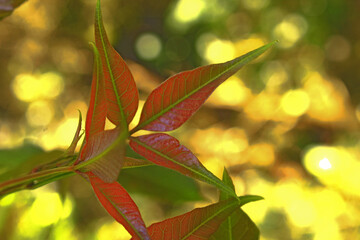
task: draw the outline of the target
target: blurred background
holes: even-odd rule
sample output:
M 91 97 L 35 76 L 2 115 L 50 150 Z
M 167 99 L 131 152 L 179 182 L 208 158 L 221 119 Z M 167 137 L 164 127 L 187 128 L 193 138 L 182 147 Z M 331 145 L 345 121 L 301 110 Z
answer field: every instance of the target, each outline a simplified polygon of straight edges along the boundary
M 276 39 L 280 41 L 274 48 L 222 84 L 195 115 L 179 129 L 171 133 L 196 154 L 202 163 L 217 176 L 221 178 L 223 166 L 227 167 L 234 181 L 237 193 L 262 195 L 266 200 L 247 205 L 243 208 L 259 227 L 262 240 L 279 240 L 304 239 L 325 240 L 360 239 L 360 153 L 359 131 L 360 109 L 360 27 L 360 1 L 322 0 L 175 0 L 171 1 L 123 0 L 102 0 L 103 19 L 111 42 L 129 64 L 140 92 L 140 109 L 149 93 L 161 82 L 174 73 L 203 65 L 227 61 Z M 93 30 L 95 0 L 29 0 L 0 22 L 0 174 L 4 174 L 34 156 L 67 148 L 71 142 L 78 122 L 78 108 L 85 117 L 89 98 L 93 60 L 88 41 L 94 41 Z M 15 193 L 0 200 L 0 235 L 2 239 L 90 239 L 129 239 L 129 234 L 101 208 L 87 183 L 78 177 L 71 177 L 35 190 Z M 120 177 L 138 205 L 147 224 L 186 212 L 195 207 L 207 205 L 217 199 L 216 190 L 160 168 L 124 172 Z M 171 186 L 164 183 L 164 178 L 169 179 Z M 138 114 L 132 126 L 139 120 Z

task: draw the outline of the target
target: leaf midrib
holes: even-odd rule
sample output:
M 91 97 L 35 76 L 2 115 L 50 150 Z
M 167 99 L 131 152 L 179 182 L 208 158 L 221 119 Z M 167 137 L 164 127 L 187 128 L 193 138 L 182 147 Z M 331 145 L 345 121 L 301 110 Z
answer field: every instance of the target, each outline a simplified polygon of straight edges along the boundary
M 271 44 L 266 45 L 254 50 L 253 54 L 249 54 L 248 56 L 244 57 L 245 56 L 244 55 L 239 57 L 239 58 L 245 57 L 242 59 L 238 59 L 240 61 L 234 64 L 229 68 L 227 70 L 223 71 L 203 84 L 191 91 L 183 97 L 178 99 L 178 100 L 171 104 L 160 112 L 154 115 L 143 122 L 141 123 L 131 131 L 131 134 L 141 129 L 145 126 L 156 120 L 159 117 L 163 115 L 168 112 L 177 105 L 191 96 L 200 90 L 207 85 L 213 82 L 223 75 L 224 74 L 232 70 L 238 66 L 245 62 L 250 61 L 258 56 L 257 54 L 260 52 L 260 54 L 268 49 L 273 43 L 269 43 Z M 195 70 L 190 70 L 191 73 Z M 254 55 L 257 55 L 257 56 L 254 57 Z
M 142 146 L 148 150 L 160 156 L 178 165 L 201 177 L 208 180 L 211 183 L 216 186 L 220 189 L 229 194 L 236 197 L 236 194 L 229 188 L 225 185 L 223 185 L 219 183 L 205 175 L 200 172 L 196 171 L 193 169 L 179 162 L 174 160 L 166 155 L 155 149 L 143 143 L 139 140 L 136 138 L 132 138 L 130 139 Z
M 112 90 L 114 91 L 119 108 L 120 114 L 122 119 L 121 120 L 122 127 L 124 131 L 128 132 L 128 128 L 127 121 L 120 99 L 116 86 L 115 81 L 112 70 L 110 64 L 110 62 L 107 51 L 104 38 L 103 37 L 103 31 L 102 31 L 104 27 L 102 23 L 102 19 L 101 12 L 100 3 L 98 0 L 97 13 L 97 23 L 101 42 L 104 52 L 104 56 L 106 61 L 106 65 L 108 69 L 111 80 L 111 81 L 113 88 Z
M 217 211 L 206 219 L 206 220 L 201 222 L 201 224 L 200 224 L 185 236 L 182 238 L 180 238 L 184 240 L 187 239 L 189 237 L 201 227 L 210 221 L 218 215 L 224 211 L 228 208 L 233 207 L 233 205 L 238 205 L 238 202 L 234 200 L 234 202 L 230 204 L 226 205 L 222 208 Z

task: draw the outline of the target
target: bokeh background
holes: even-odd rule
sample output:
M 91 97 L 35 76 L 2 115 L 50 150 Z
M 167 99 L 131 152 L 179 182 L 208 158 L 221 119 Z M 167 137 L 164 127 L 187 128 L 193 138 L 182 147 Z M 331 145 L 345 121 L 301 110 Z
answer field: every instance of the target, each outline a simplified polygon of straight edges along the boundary
M 238 194 L 254 194 L 263 196 L 266 200 L 246 205 L 244 209 L 260 228 L 262 240 L 277 240 L 306 239 L 323 240 L 360 239 L 360 152 L 359 147 L 360 91 L 360 1 L 324 0 L 181 0 L 165 1 L 131 0 L 102 0 L 103 18 L 110 40 L 130 66 L 138 86 L 142 105 L 150 91 L 173 73 L 194 68 L 201 65 L 227 61 L 276 39 L 280 41 L 275 47 L 221 85 L 192 119 L 172 134 L 195 153 L 206 167 L 220 177 L 224 166 L 230 171 Z M 93 61 L 88 41 L 94 41 L 93 26 L 95 0 L 28 0 L 0 23 L 0 175 L 5 173 L 35 154 L 67 148 L 71 141 L 78 122 L 78 108 L 85 116 L 88 103 Z M 113 221 L 99 205 L 88 184 L 78 177 L 72 177 L 35 190 L 12 194 L 0 200 L 0 235 L 2 239 L 100 239 L 128 239 L 129 235 L 120 225 Z M 141 188 L 148 180 L 138 179 L 132 171 L 128 176 L 128 186 L 135 185 L 132 194 L 148 224 L 216 201 L 216 190 L 202 184 L 198 185 L 170 174 L 166 179 L 174 178 L 173 183 L 178 190 L 166 199 L 162 198 L 164 179 L 155 179 L 153 185 Z M 167 172 L 158 175 L 165 178 Z

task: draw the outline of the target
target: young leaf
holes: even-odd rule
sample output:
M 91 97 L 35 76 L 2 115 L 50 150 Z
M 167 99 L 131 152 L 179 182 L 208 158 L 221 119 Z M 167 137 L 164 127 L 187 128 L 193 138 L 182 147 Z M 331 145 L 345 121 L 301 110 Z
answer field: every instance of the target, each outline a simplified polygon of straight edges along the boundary
M 149 240 L 150 239 L 149 235 L 138 208 L 131 198 L 127 192 L 118 182 L 110 183 L 105 183 L 99 178 L 95 175 L 91 173 L 87 173 L 87 175 L 94 190 L 94 191 L 100 202 L 110 215 L 117 221 L 123 225 L 126 229 L 133 237 L 133 239 Z
M 171 77 L 164 82 L 149 95 L 144 105 L 138 126 L 131 131 L 132 133 L 142 129 L 154 131 L 170 131 L 175 129 L 182 125 L 187 119 L 193 115 L 216 88 L 229 77 L 235 73 L 243 66 L 263 53 L 276 42 L 272 42 L 231 61 L 224 63 L 205 66 L 197 68 L 193 70 L 179 73 Z
M 69 147 L 66 151 L 65 153 L 66 155 L 70 155 L 74 153 L 77 146 L 77 144 L 80 139 L 82 135 L 83 134 L 80 134 L 82 122 L 82 115 L 80 111 L 79 112 L 79 117 L 78 126 L 73 139 L 72 142 Z
M 259 231 L 257 227 L 242 209 L 238 208 L 229 216 L 227 218 L 220 226 L 216 232 L 212 235 L 210 239 L 213 240 L 221 239 L 226 240 L 255 240 L 259 239 Z M 228 173 L 226 169 L 224 168 L 222 181 L 228 186 L 235 190 L 232 180 Z M 220 192 L 219 200 L 226 200 L 232 197 L 226 194 L 227 193 Z
M 108 40 L 102 20 L 100 1 L 98 0 L 97 2 L 95 22 L 95 41 L 101 57 L 103 70 L 105 79 L 106 97 L 108 108 L 107 116 L 110 121 L 119 127 L 120 124 L 122 131 L 128 131 L 128 123 L 130 123 L 136 112 L 138 105 L 138 92 L 132 75 L 126 63 L 111 45 Z
M 87 171 L 91 171 L 102 179 L 103 181 L 108 183 L 116 181 L 119 174 L 120 170 L 123 165 L 125 154 L 125 143 L 123 139 L 121 139 L 120 132 L 121 131 L 117 128 L 109 130 L 103 131 L 91 137 L 85 145 L 82 151 L 81 155 L 82 161 L 80 162 L 85 162 L 90 160 L 94 161 L 92 163 L 84 167 L 83 170 Z
M 167 219 L 161 222 L 153 224 L 149 227 L 148 226 L 148 231 L 152 239 L 161 240 L 165 240 L 170 239 L 174 240 L 187 239 L 208 239 L 217 229 L 220 225 L 233 211 L 239 207 L 239 202 L 234 198 L 228 200 L 219 202 L 208 206 L 203 208 L 198 208 L 191 211 L 182 215 Z
M 205 168 L 192 152 L 184 146 L 180 145 L 179 141 L 175 138 L 166 134 L 160 133 L 153 134 L 130 138 L 130 145 L 134 151 L 158 165 L 175 170 L 187 176 L 195 178 L 211 184 L 215 186 L 222 191 L 224 191 L 233 196 L 236 197 L 235 192 Z

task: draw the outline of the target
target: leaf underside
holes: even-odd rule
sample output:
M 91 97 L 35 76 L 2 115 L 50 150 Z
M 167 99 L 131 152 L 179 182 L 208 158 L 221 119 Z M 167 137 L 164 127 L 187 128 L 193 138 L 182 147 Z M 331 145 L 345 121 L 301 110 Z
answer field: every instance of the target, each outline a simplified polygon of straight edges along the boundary
M 170 131 L 179 127 L 196 112 L 210 95 L 219 85 L 236 72 L 243 66 L 263 53 L 275 43 L 275 42 L 263 46 L 235 59 L 228 62 L 200 67 L 193 70 L 181 72 L 169 78 L 153 91 L 148 97 L 143 108 L 138 126 L 132 132 L 142 129 L 156 131 Z
M 180 144 L 177 139 L 169 135 L 162 133 L 157 133 L 155 134 L 145 135 L 137 137 L 132 137 L 129 144 L 134 151 L 156 164 L 165 167 L 175 170 L 187 176 L 209 183 L 226 192 L 236 197 L 236 196 L 233 190 L 227 186 L 219 179 L 205 168 L 192 152 L 184 146 Z
M 123 225 L 126 229 L 133 237 L 133 239 L 137 239 L 150 240 L 146 227 L 143 221 L 140 213 L 138 208 L 131 198 L 127 192 L 118 182 L 110 183 L 105 183 L 99 178 L 95 175 L 89 172 L 87 175 L 96 195 L 103 206 L 112 217 L 117 221 Z

